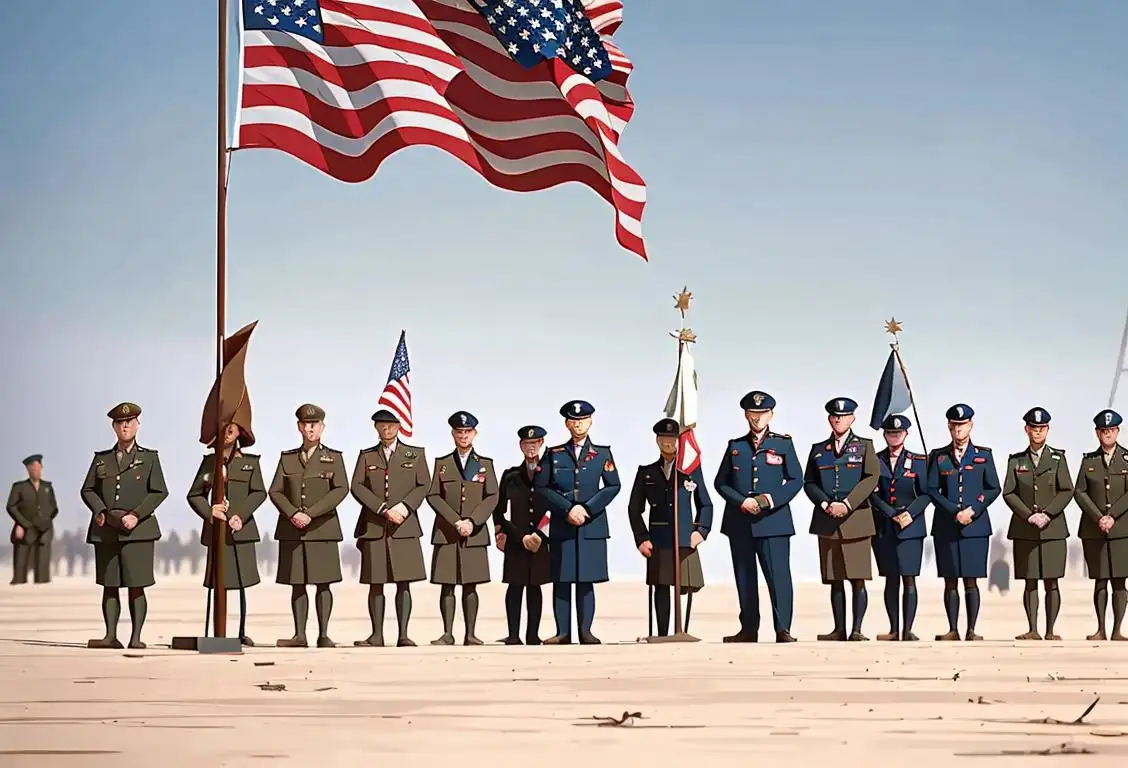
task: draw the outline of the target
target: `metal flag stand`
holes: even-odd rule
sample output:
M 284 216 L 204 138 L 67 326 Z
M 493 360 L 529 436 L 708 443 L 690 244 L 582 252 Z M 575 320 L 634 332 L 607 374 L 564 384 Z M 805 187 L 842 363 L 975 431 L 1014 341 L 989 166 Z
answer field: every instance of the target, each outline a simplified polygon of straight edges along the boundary
M 680 455 L 675 458 L 675 464 L 671 471 L 671 480 L 674 484 L 673 499 L 673 582 L 674 630 L 672 634 L 663 636 L 650 635 L 643 640 L 649 644 L 699 642 L 700 638 L 690 635 L 683 624 L 683 618 L 681 596 L 681 571 L 678 492 Z M 676 301 L 675 308 L 679 311 L 683 326 L 676 334 L 670 334 L 678 340 L 678 376 L 680 377 L 684 344 L 696 342 L 696 337 L 692 330 L 684 327 L 685 317 L 693 295 L 684 287 L 682 292 L 674 297 Z M 687 613 L 692 604 L 692 592 L 687 597 Z

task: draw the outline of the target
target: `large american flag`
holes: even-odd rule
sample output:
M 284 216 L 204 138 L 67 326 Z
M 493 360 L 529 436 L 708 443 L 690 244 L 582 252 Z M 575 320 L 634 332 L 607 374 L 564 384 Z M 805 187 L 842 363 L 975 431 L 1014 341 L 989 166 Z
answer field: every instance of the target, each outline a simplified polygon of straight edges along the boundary
M 401 435 L 411 438 L 413 429 L 410 381 L 410 366 L 404 330 L 400 337 L 390 370 L 387 383 L 377 403 L 391 410 L 399 419 L 401 426 Z
M 480 173 L 491 185 L 524 193 L 576 180 L 596 191 L 616 208 L 616 236 L 622 246 L 646 259 L 641 223 L 646 193 L 644 181 L 623 159 L 617 143 L 635 108 L 625 85 L 633 65 L 609 39 L 623 19 L 621 0 L 243 0 L 240 105 L 237 113 L 236 148 L 272 148 L 286 152 L 341 181 L 358 182 L 372 178 L 385 158 L 406 146 L 427 145 L 447 151 Z

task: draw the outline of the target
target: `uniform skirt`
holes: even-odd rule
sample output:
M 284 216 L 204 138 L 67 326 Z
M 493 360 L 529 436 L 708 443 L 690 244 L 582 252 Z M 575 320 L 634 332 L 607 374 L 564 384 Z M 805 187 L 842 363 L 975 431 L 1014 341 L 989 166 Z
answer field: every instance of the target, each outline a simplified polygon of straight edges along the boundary
M 878 569 L 879 575 L 883 577 L 895 577 L 904 576 L 915 577 L 920 575 L 922 566 L 924 543 L 923 538 L 905 539 L 899 539 L 891 537 L 876 537 L 873 541 L 873 550 Z
M 1020 580 L 1057 579 L 1064 578 L 1067 558 L 1067 540 L 1048 540 L 1040 541 L 1015 539 L 1012 543 L 1014 578 Z
M 371 585 L 417 582 L 427 579 L 421 544 L 418 538 L 395 538 L 386 536 L 379 539 L 369 539 L 356 541 L 361 555 L 360 583 Z
M 506 550 L 503 563 L 503 583 L 526 586 L 539 586 L 551 583 L 549 546 L 548 542 L 543 542 L 541 547 L 536 553 L 528 552 L 518 540 L 515 544 L 507 542 Z
M 228 590 L 246 588 L 259 584 L 261 580 L 258 568 L 256 546 L 256 542 L 238 542 L 226 544 L 223 549 L 223 578 L 224 588 Z M 203 583 L 205 587 L 212 587 L 212 568 L 211 553 L 210 548 Z
M 1082 539 L 1083 552 L 1087 568 L 1087 575 L 1091 579 L 1128 578 L 1128 537 L 1119 539 Z
M 824 584 L 848 580 L 868 580 L 872 578 L 872 563 L 870 537 L 851 540 L 843 540 L 819 537 L 818 544 L 821 576 Z
M 934 539 L 935 555 L 938 577 L 946 579 L 975 578 L 986 578 L 990 541 L 988 537 L 979 537 L 975 538 L 961 538 L 950 541 L 946 540 Z
M 296 586 L 329 584 L 342 581 L 342 575 L 338 542 L 332 541 L 278 541 L 278 560 L 276 583 Z
M 434 546 L 431 568 L 430 583 L 444 585 L 470 585 L 490 582 L 487 546 L 467 546 L 460 544 L 443 544 Z
M 154 568 L 155 548 L 155 541 L 136 541 L 132 542 L 104 542 L 94 544 L 95 556 L 95 575 L 97 584 L 109 588 L 145 588 L 155 584 Z
M 655 548 L 646 563 L 646 583 L 651 586 L 672 586 L 674 582 L 674 549 L 661 549 Z M 696 549 L 685 547 L 680 550 L 680 583 L 682 592 L 696 592 L 705 586 L 699 554 Z

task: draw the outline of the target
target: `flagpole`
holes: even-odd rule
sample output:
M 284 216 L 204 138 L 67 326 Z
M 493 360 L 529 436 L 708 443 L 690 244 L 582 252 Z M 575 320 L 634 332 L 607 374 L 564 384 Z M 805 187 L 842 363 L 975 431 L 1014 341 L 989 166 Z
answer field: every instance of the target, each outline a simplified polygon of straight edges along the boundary
M 927 455 L 928 451 L 910 382 L 904 363 L 899 351 L 899 333 L 902 329 L 902 325 L 893 318 L 886 323 L 887 332 L 894 336 L 894 341 L 890 345 L 904 379 L 918 433 L 922 443 L 923 452 Z

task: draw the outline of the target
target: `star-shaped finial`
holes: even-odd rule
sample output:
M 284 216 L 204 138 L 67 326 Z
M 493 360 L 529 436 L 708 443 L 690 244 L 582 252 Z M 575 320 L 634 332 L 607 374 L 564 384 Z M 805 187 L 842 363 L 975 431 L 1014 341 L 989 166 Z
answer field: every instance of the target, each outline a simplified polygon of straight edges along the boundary
M 903 330 L 902 325 L 892 317 L 890 320 L 885 323 L 887 333 L 894 335 L 894 336 Z
M 680 331 L 679 336 L 679 341 L 692 343 L 696 341 L 696 335 L 690 328 L 685 328 Z
M 689 309 L 691 301 L 693 297 L 692 293 L 688 291 L 686 287 L 684 287 L 681 293 L 673 297 L 675 300 L 675 308 L 684 314 Z

